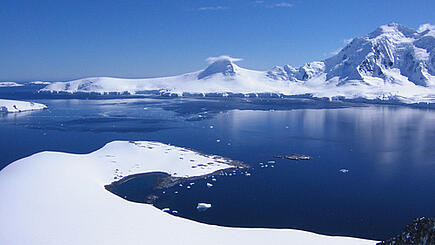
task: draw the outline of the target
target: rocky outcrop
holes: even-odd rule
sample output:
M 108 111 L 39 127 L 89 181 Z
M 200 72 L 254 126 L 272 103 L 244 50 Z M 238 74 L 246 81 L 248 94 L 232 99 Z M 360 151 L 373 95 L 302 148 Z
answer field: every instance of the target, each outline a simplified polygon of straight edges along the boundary
M 423 218 L 418 218 L 414 220 L 412 224 L 406 226 L 402 233 L 395 237 L 379 243 L 377 244 L 380 245 L 431 245 L 435 244 L 435 218 L 429 218 L 421 217 Z

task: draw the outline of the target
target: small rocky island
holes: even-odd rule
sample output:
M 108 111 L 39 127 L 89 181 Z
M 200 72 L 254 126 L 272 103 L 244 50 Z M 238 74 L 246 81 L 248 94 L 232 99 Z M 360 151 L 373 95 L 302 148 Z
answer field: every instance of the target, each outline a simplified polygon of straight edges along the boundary
M 312 157 L 307 155 L 301 154 L 292 154 L 290 155 L 282 155 L 275 156 L 273 157 L 283 159 L 296 160 L 311 160 L 312 158 Z
M 385 241 L 378 243 L 378 245 L 407 245 L 411 244 L 428 245 L 435 244 L 435 218 L 429 218 L 421 217 L 423 218 L 418 218 L 414 220 L 412 224 L 406 226 L 402 233 L 395 237 Z

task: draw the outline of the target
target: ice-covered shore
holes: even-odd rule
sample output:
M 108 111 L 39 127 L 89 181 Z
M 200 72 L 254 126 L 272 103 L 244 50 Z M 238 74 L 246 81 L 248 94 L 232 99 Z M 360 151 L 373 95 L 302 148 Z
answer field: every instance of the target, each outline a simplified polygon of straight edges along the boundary
M 117 141 L 108 144 L 99 150 L 88 154 L 72 154 L 56 152 L 42 152 L 17 161 L 9 165 L 0 172 L 0 228 L 0 244 L 16 245 L 21 244 L 45 245 L 72 244 L 90 245 L 101 244 L 141 244 L 145 243 L 160 244 L 293 244 L 374 244 L 374 241 L 347 237 L 337 237 L 321 235 L 309 232 L 287 229 L 266 229 L 232 228 L 204 224 L 177 217 L 164 212 L 150 205 L 129 202 L 107 191 L 104 186 L 126 175 L 158 171 L 179 177 L 194 177 L 233 167 L 231 160 L 217 156 L 204 155 L 191 150 L 155 142 L 123 142 Z
M 47 107 L 46 105 L 42 104 L 24 101 L 10 100 L 0 99 L 0 112 L 4 112 L 11 113 L 27 111 L 36 110 L 46 109 Z

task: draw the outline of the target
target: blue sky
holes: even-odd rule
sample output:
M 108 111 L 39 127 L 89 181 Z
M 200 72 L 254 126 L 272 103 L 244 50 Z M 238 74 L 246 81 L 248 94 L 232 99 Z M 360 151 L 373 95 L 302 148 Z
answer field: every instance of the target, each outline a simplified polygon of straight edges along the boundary
M 317 1 L 301 0 L 256 1 L 220 0 L 180 0 L 104 1 L 100 0 L 86 1 L 40 0 L 36 1 L 14 0 L 1 0 L 0 5 L 0 80 L 24 81 L 29 80 L 67 80 L 90 76 L 147 77 L 173 75 L 202 69 L 207 65 L 204 60 L 211 56 L 228 55 L 245 59 L 238 65 L 251 69 L 266 70 L 273 66 L 286 64 L 299 65 L 307 62 L 326 58 L 333 52 L 344 45 L 346 39 L 363 35 L 372 31 L 379 26 L 393 21 L 414 28 L 424 23 L 435 23 L 435 0 L 414 0 L 410 1 L 392 0 L 321 0 Z

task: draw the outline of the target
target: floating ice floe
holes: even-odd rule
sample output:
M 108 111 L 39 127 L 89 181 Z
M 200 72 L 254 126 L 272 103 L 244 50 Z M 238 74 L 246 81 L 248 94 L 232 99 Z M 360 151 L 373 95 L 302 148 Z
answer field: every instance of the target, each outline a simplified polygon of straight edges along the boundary
M 162 211 L 165 212 L 170 212 L 170 209 L 168 208 L 163 208 Z
M 207 183 L 206 186 L 208 187 L 212 187 L 214 185 L 210 183 Z
M 350 171 L 347 169 L 340 169 L 339 171 L 343 173 L 347 173 Z
M 198 211 L 204 211 L 212 207 L 212 205 L 208 203 L 198 203 L 197 208 Z

